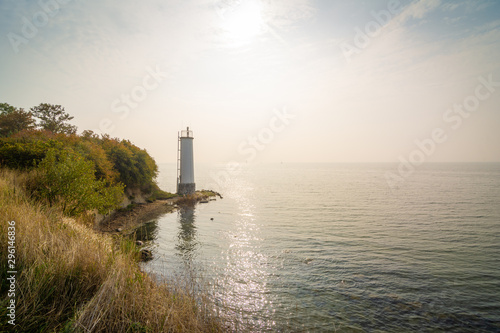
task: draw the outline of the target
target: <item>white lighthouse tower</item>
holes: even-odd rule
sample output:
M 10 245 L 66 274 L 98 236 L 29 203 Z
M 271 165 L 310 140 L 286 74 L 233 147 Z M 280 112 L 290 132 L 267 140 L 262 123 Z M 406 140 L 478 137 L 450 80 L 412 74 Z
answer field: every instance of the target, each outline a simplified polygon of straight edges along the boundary
M 177 194 L 182 195 L 188 194 L 192 194 L 195 192 L 194 171 L 193 146 L 193 133 L 187 126 L 187 129 L 181 131 L 178 135 L 178 150 L 177 173 Z

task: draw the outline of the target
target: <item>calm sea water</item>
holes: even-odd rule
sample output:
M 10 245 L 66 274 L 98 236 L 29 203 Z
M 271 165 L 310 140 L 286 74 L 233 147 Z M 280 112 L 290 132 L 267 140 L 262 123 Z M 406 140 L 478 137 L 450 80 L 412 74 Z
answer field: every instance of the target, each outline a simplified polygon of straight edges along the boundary
M 212 301 L 234 320 L 232 330 L 246 331 L 321 332 L 400 332 L 411 331 L 500 332 L 500 164 L 424 164 L 396 190 L 392 192 L 385 180 L 385 171 L 395 171 L 395 166 L 387 164 L 337 164 L 333 165 L 278 164 L 247 166 L 238 176 L 224 177 L 224 166 L 196 166 L 197 188 L 214 187 L 213 175 L 224 182 L 217 185 L 224 199 L 198 205 L 194 208 L 160 216 L 143 228 L 156 259 L 144 265 L 146 269 L 170 278 L 178 278 L 194 273 L 202 277 L 212 291 Z M 175 191 L 175 165 L 162 165 L 160 186 L 171 191 Z

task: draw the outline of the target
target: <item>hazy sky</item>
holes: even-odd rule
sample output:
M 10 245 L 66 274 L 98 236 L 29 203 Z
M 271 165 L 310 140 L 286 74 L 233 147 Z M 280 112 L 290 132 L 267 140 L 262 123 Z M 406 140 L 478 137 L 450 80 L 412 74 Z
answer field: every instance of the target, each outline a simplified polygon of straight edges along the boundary
M 85 129 L 108 133 L 113 137 L 126 138 L 146 149 L 159 163 L 175 161 L 178 131 L 188 126 L 195 132 L 195 162 L 261 161 L 282 162 L 398 162 L 401 158 L 430 161 L 500 161 L 500 1 L 426 1 L 230 0 L 155 0 L 149 1 L 71 0 L 0 0 L 0 101 L 28 109 L 43 102 L 63 105 L 81 132 Z

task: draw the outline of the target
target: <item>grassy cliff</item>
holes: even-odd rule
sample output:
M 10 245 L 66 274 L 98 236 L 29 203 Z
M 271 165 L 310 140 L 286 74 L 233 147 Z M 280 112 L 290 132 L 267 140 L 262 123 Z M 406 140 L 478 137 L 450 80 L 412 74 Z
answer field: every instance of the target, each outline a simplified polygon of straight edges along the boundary
M 119 206 L 127 192 L 138 191 L 152 200 L 171 196 L 159 189 L 155 182 L 158 170 L 155 162 L 146 151 L 135 146 L 131 142 L 85 132 L 81 135 L 29 129 L 0 139 L 0 331 L 42 332 L 219 332 L 224 326 L 202 294 L 195 292 L 192 281 L 159 284 L 138 268 L 138 250 L 130 240 L 97 233 L 92 227 L 95 213 L 106 214 Z M 15 326 L 11 325 L 12 317 L 9 307 L 15 301 Z M 13 285 L 9 279 L 13 274 L 16 279 Z
M 124 239 L 114 239 L 109 236 L 94 232 L 83 216 L 68 217 L 60 205 L 48 206 L 28 195 L 25 189 L 30 178 L 28 173 L 3 169 L 0 172 L 0 239 L 1 247 L 0 274 L 1 283 L 0 302 L 0 331 L 9 330 L 23 332 L 219 332 L 222 326 L 202 297 L 186 287 L 190 283 L 157 284 L 137 266 L 137 250 L 134 244 Z M 15 241 L 16 297 L 15 326 L 10 325 L 7 312 L 9 284 L 7 278 L 10 269 L 7 265 L 8 221 L 15 221 Z

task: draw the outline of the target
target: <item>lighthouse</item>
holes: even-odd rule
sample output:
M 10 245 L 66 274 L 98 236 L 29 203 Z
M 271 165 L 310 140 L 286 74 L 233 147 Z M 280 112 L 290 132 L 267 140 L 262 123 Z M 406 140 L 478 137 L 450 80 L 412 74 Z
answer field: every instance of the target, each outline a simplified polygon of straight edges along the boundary
M 178 135 L 178 148 L 177 171 L 177 194 L 182 195 L 188 194 L 192 194 L 195 192 L 194 171 L 193 146 L 193 132 L 187 126 L 187 129 L 181 131 Z

